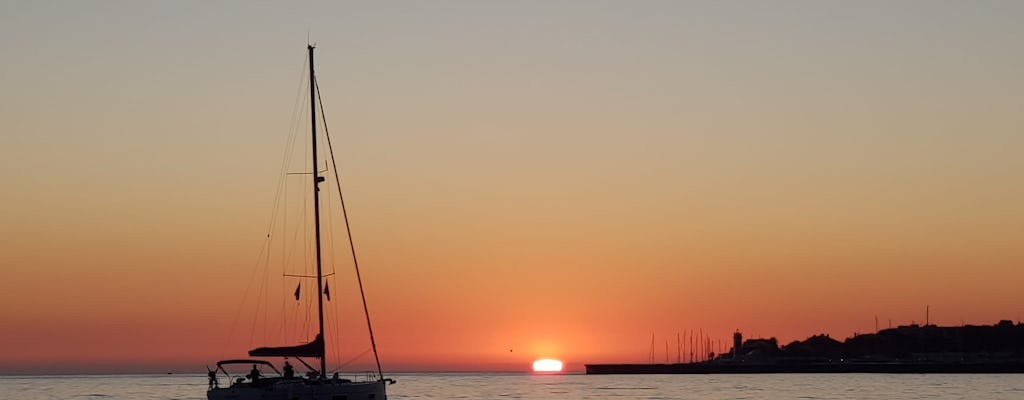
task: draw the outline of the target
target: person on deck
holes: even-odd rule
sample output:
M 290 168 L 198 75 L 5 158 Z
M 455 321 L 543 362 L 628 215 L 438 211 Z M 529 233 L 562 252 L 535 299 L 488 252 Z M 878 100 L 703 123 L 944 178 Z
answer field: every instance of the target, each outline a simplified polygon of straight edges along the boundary
M 210 370 L 208 371 L 209 383 L 209 388 L 211 389 L 216 388 L 220 385 L 219 384 L 216 374 L 216 370 Z
M 260 371 L 259 370 L 255 364 L 254 364 L 249 374 L 249 378 L 250 378 L 253 384 L 257 383 L 261 375 Z
M 292 365 L 286 360 L 283 367 L 283 374 L 284 378 L 289 379 L 294 378 L 294 369 Z

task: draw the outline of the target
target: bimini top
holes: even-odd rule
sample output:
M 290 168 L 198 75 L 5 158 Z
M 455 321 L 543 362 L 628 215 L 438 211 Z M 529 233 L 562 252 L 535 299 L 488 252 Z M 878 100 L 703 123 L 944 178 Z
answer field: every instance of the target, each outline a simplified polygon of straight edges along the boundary
M 233 359 L 229 360 L 223 360 L 218 362 L 216 366 L 221 367 L 224 365 L 239 364 L 258 364 L 265 365 L 269 366 L 273 368 L 273 364 L 269 362 L 264 360 L 246 359 Z
M 248 354 L 255 357 L 315 357 L 320 358 L 324 357 L 325 351 L 324 341 L 322 335 L 318 334 L 314 340 L 306 344 L 294 346 L 278 347 L 263 347 L 250 350 Z

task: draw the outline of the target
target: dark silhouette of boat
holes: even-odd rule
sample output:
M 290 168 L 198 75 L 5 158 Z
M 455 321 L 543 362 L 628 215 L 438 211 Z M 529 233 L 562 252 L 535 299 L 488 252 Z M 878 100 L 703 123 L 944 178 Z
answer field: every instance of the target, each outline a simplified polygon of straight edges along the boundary
M 322 103 L 318 102 L 319 88 L 316 81 L 313 45 L 307 45 L 309 73 L 310 115 L 310 136 L 312 168 L 309 174 L 312 196 L 315 245 L 315 276 L 306 277 L 316 279 L 317 320 L 318 329 L 315 339 L 307 343 L 292 346 L 262 347 L 250 350 L 247 354 L 252 357 L 281 357 L 294 359 L 309 370 L 305 377 L 295 374 L 293 367 L 285 360 L 283 372 L 277 370 L 271 362 L 261 359 L 232 359 L 219 361 L 216 368 L 208 371 L 209 383 L 207 400 L 316 400 L 387 399 L 386 386 L 395 383 L 394 379 L 384 377 L 371 325 L 357 259 L 343 199 L 340 193 L 340 181 L 333 158 L 333 150 L 328 151 L 341 205 L 370 340 L 377 370 L 362 380 L 342 379 L 336 371 L 331 377 L 327 368 L 325 337 L 324 297 L 330 300 L 330 294 L 324 280 L 322 249 L 320 199 L 320 185 L 327 179 L 320 175 L 317 146 L 317 104 L 323 116 Z M 243 376 L 233 375 L 225 366 L 252 365 L 250 373 Z M 221 387 L 218 376 L 227 377 L 227 384 Z M 302 358 L 312 358 L 320 361 L 311 365 Z M 276 376 L 263 376 L 266 369 L 274 371 Z M 295 296 L 298 301 L 301 286 L 296 288 Z M 327 144 L 330 149 L 330 136 L 325 136 L 328 140 Z

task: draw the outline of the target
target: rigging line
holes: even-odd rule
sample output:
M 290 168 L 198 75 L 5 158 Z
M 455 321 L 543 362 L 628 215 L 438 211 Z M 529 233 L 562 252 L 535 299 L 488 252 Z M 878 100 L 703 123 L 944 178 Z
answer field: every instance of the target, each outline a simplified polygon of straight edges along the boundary
M 342 352 L 342 315 L 339 311 L 341 301 L 332 301 L 331 303 L 333 318 L 333 330 L 335 338 L 334 348 L 335 354 L 334 360 L 341 360 Z M 336 294 L 339 293 L 340 289 L 336 289 Z M 336 288 L 337 288 L 337 280 L 331 279 L 336 282 Z
M 236 312 L 231 325 L 224 347 L 228 347 L 232 340 L 237 326 L 246 302 L 247 297 L 258 274 L 255 273 L 251 275 L 245 291 L 242 297 L 241 303 L 236 308 Z M 264 245 L 263 245 L 255 263 L 258 270 L 260 261 L 263 257 L 263 253 L 267 252 L 270 245 L 270 238 L 264 238 Z
M 342 368 L 353 363 L 371 351 L 373 349 L 365 349 L 364 351 L 344 362 L 339 365 L 337 369 L 329 372 L 333 373 L 336 372 L 340 372 Z
M 288 203 L 288 185 L 287 172 L 291 163 L 295 140 L 298 135 L 299 127 L 303 117 L 306 103 L 305 98 L 302 94 L 309 87 L 304 78 L 306 66 L 305 61 L 299 75 L 299 82 L 289 124 L 289 128 L 283 151 L 272 210 L 267 230 L 268 249 L 266 257 L 266 267 L 268 271 L 270 267 L 271 249 L 274 245 L 272 236 L 276 238 L 275 231 L 287 233 Z M 282 296 L 280 306 L 281 314 L 284 320 L 278 330 L 278 335 L 286 337 L 287 315 L 286 300 Z M 281 265 L 283 269 L 287 264 L 286 257 L 287 253 L 286 248 L 287 240 L 281 240 Z M 264 321 L 265 328 L 269 327 L 269 321 Z M 278 225 L 281 225 L 281 231 L 277 230 Z M 269 303 L 267 309 L 269 312 Z
M 332 360 L 343 360 L 345 344 L 345 333 L 342 329 L 347 326 L 344 316 L 345 304 L 343 300 L 345 289 L 338 275 L 338 266 L 347 255 L 343 249 L 339 249 L 334 246 L 340 238 L 340 233 L 336 232 L 334 223 L 328 223 L 328 233 L 331 245 L 327 247 L 332 260 L 329 266 L 331 272 L 324 275 L 326 283 L 333 283 L 333 294 L 327 298 L 333 300 L 328 302 L 333 317 L 330 326 L 333 334 L 330 342 L 333 346 L 335 355 Z M 328 205 L 327 209 L 332 222 L 338 221 L 335 207 L 332 201 L 327 201 Z
M 306 250 L 302 245 L 309 241 L 304 237 L 306 226 L 306 208 L 307 204 L 302 197 L 306 195 L 303 190 L 298 190 L 299 209 L 293 209 L 287 205 L 293 201 L 293 191 L 290 179 L 285 179 L 285 190 L 283 194 L 283 201 L 281 221 L 281 269 L 286 272 L 295 268 L 296 258 L 300 259 L 299 266 L 307 265 L 304 259 Z M 303 79 L 295 103 L 299 110 L 292 115 L 298 115 L 293 120 L 290 139 L 285 150 L 286 157 L 281 172 L 286 175 L 296 162 L 295 152 L 296 144 L 305 140 L 306 136 L 300 134 L 304 127 L 303 122 L 308 112 L 308 97 L 301 95 L 309 88 L 307 80 Z M 284 329 L 288 338 L 298 337 L 299 329 L 304 333 L 308 325 L 308 310 L 302 306 L 302 302 L 296 302 L 289 312 L 292 317 Z M 305 78 L 308 64 L 304 63 L 302 77 Z M 291 321 L 303 323 L 300 327 Z M 302 314 L 305 309 L 306 315 Z
M 355 270 L 370 339 L 378 372 L 380 379 L 383 379 L 382 369 L 376 345 L 362 281 L 351 229 L 347 215 L 347 211 L 343 197 L 342 188 L 331 142 L 322 100 L 316 78 L 313 78 L 312 83 L 317 95 L 317 100 L 320 106 L 321 116 L 324 127 L 324 135 L 326 136 L 335 179 L 341 205 Z
M 262 299 L 265 298 L 265 290 L 266 286 L 265 271 L 269 268 L 265 265 L 264 268 L 257 270 L 255 274 L 258 282 L 257 287 L 254 312 L 252 323 L 249 330 L 250 334 L 249 343 L 250 348 L 255 342 L 257 329 L 260 318 L 260 313 L 263 303 Z M 265 278 L 261 281 L 258 280 L 261 275 Z M 264 337 L 266 336 L 264 331 Z
M 290 168 L 295 139 L 298 135 L 300 123 L 305 112 L 305 97 L 301 95 L 308 87 L 305 82 L 306 66 L 306 59 L 300 71 L 298 87 L 293 105 L 289 127 L 289 134 L 284 147 L 276 197 L 269 235 L 277 228 L 278 214 L 280 214 L 280 231 L 282 235 L 280 268 L 285 269 L 287 265 L 288 199 L 288 172 Z M 279 339 L 284 340 L 290 338 L 289 321 L 291 313 L 288 308 L 287 285 L 283 285 L 280 300 L 281 323 L 278 331 Z M 270 256 L 268 255 L 267 265 L 269 269 L 269 262 Z
M 282 268 L 286 270 L 293 268 L 291 262 L 298 256 L 303 262 L 299 265 L 308 265 L 306 258 L 308 258 L 308 250 L 305 245 L 308 241 L 306 236 L 304 221 L 301 221 L 296 223 L 292 235 L 291 242 L 294 244 L 290 247 L 286 247 L 287 237 L 282 240 Z M 301 243 L 304 245 L 301 248 L 293 243 Z M 303 240 L 300 241 L 300 234 Z M 305 207 L 303 205 L 303 211 L 305 211 Z M 301 249 L 302 254 L 298 254 Z M 309 271 L 301 271 L 305 272 Z
M 249 345 L 252 346 L 255 342 L 257 329 L 260 321 L 261 311 L 263 318 L 263 340 L 267 340 L 267 308 L 269 308 L 267 297 L 269 283 L 269 263 L 261 263 L 257 262 L 257 269 L 254 274 L 254 281 L 258 281 L 257 278 L 262 274 L 263 280 L 257 284 L 255 299 L 255 304 L 252 322 L 250 329 L 250 338 Z M 264 240 L 271 240 L 269 237 Z
M 312 304 L 312 297 L 308 295 L 300 301 L 304 304 L 303 308 L 304 314 L 304 319 L 302 329 L 303 338 L 308 340 L 308 333 L 310 329 L 311 317 L 313 305 Z M 313 291 L 315 292 L 315 288 Z
M 281 169 L 279 173 L 277 188 L 275 192 L 275 200 L 272 207 L 271 217 L 267 231 L 268 236 L 272 233 L 277 220 L 276 215 L 281 208 L 282 190 L 286 178 L 288 166 L 290 165 L 291 155 L 295 139 L 297 135 L 299 122 L 304 114 L 305 97 L 301 96 L 303 89 L 308 89 L 308 84 L 304 85 L 302 82 L 304 77 L 305 71 L 300 74 L 300 82 L 299 87 L 293 107 L 291 120 L 289 124 L 289 132 L 284 149 L 284 153 L 282 157 Z M 303 67 L 305 70 L 306 63 Z
M 276 336 L 280 339 L 285 337 L 284 327 L 287 323 L 286 306 L 285 302 L 284 297 L 278 296 L 280 300 L 280 310 L 283 320 L 280 327 L 277 329 Z M 270 262 L 271 256 L 268 251 L 265 262 L 269 271 Z M 269 303 L 268 306 L 269 309 Z
M 329 312 L 325 313 L 326 322 L 331 330 L 331 334 L 324 338 L 326 347 L 329 342 L 333 356 L 332 360 L 341 360 L 341 339 L 340 330 L 338 324 L 339 317 L 337 307 L 338 301 L 330 301 L 325 304 Z M 330 270 L 330 274 L 324 274 L 325 290 L 330 287 L 329 284 L 334 279 L 327 279 L 336 274 L 337 255 L 335 251 L 334 245 L 336 238 L 333 223 L 327 223 L 325 231 L 321 233 L 324 235 L 323 243 L 328 243 L 323 249 L 324 265 L 324 271 Z M 334 221 L 334 212 L 333 203 L 329 198 L 323 202 L 322 209 L 322 215 L 326 214 L 326 221 Z M 324 181 L 323 190 L 329 192 L 329 183 Z M 335 288 L 335 297 L 337 296 L 338 288 L 336 283 Z
M 325 232 L 321 232 L 324 236 L 323 243 L 329 244 L 323 248 L 324 266 L 325 270 L 329 267 L 332 273 L 336 270 L 335 265 L 335 259 L 334 244 L 335 237 L 332 223 L 326 223 Z M 326 215 L 326 221 L 334 221 L 334 217 L 332 203 L 329 198 L 322 205 L 322 213 Z M 324 191 L 329 191 L 329 183 L 324 185 Z
M 269 262 L 264 270 L 264 276 L 263 319 L 264 322 L 263 327 L 263 340 L 269 340 L 270 336 L 269 311 L 271 306 L 270 293 L 270 268 Z
M 270 286 L 269 288 L 270 267 L 268 262 L 262 269 L 263 277 L 263 281 L 257 293 L 258 293 L 256 308 L 256 316 L 254 319 L 254 325 L 251 331 L 254 336 L 256 329 L 256 325 L 260 319 L 261 312 L 262 314 L 262 341 L 267 341 L 269 338 L 269 317 L 268 319 L 270 305 L 269 296 Z M 250 343 L 251 345 L 255 343 Z
M 279 267 L 282 271 L 287 269 L 287 251 L 286 247 L 287 237 L 287 232 L 288 187 L 288 181 L 286 178 L 283 183 L 284 184 L 283 197 L 281 201 L 282 207 L 280 228 L 281 236 L 280 260 Z M 283 292 L 281 298 L 281 312 L 282 320 L 280 328 L 280 334 L 282 339 L 290 337 L 288 328 L 290 314 L 285 294 L 289 285 L 285 284 L 283 287 Z M 268 265 L 269 263 L 269 255 L 268 257 Z
M 331 312 L 327 315 L 332 334 L 330 338 L 324 338 L 326 340 L 330 339 L 333 355 L 332 360 L 342 360 L 343 337 L 341 328 L 342 324 L 342 315 L 339 310 L 342 301 L 337 300 L 329 302 L 328 306 Z M 329 267 L 331 272 L 324 275 L 326 284 L 334 281 L 335 285 L 335 300 L 341 292 L 338 283 L 335 279 L 327 279 L 337 274 L 338 254 L 335 250 L 334 244 L 336 243 L 337 237 L 334 227 L 335 223 L 328 223 L 326 233 L 326 243 L 331 243 L 326 248 L 326 253 L 330 260 L 325 267 Z M 328 221 L 335 221 L 333 201 L 327 200 L 324 203 Z M 324 190 L 329 192 L 329 182 L 324 182 Z M 321 174 L 325 176 L 330 168 L 325 167 Z
M 342 355 L 341 348 L 341 338 L 342 338 L 339 321 L 342 317 L 338 310 L 339 301 L 331 301 L 324 305 L 330 308 L 330 312 L 325 312 L 325 317 L 330 327 L 331 350 L 333 356 L 332 360 L 341 360 Z M 328 338 L 324 337 L 326 346 Z M 336 284 L 336 294 L 338 289 Z M 332 279 L 327 281 L 330 282 L 334 280 Z
M 291 127 L 289 140 L 286 144 L 285 153 L 285 160 L 282 166 L 282 173 L 285 173 L 292 165 L 296 140 L 299 136 L 300 121 L 305 119 L 306 111 L 306 97 L 301 95 L 304 90 L 308 89 L 308 84 L 300 83 L 300 89 L 296 105 L 300 107 L 298 112 L 299 118 L 294 117 L 296 113 L 293 110 L 293 123 Z M 293 260 L 296 248 L 294 244 L 299 242 L 295 239 L 296 234 L 289 243 L 287 236 L 281 241 L 281 261 L 282 269 L 286 269 L 290 267 L 289 260 Z M 284 179 L 285 187 L 282 195 L 283 199 L 283 203 L 281 217 L 282 225 L 281 232 L 286 236 L 288 232 L 289 214 L 288 204 L 291 193 L 288 188 L 290 180 Z M 301 228 L 303 228 L 302 221 L 296 221 L 296 232 Z M 301 76 L 305 78 L 305 71 Z M 288 248 L 290 242 L 292 247 Z M 304 207 L 305 203 L 301 203 Z M 305 70 L 306 64 L 303 67 Z
M 288 214 L 289 180 L 285 178 L 285 185 L 283 197 L 283 211 L 281 214 L 281 226 L 280 230 L 281 234 L 280 259 L 280 269 L 285 272 L 289 266 L 288 261 L 288 249 L 287 245 L 288 239 Z M 293 312 L 289 314 L 288 310 L 282 309 L 284 316 L 282 324 L 282 329 L 286 337 L 291 337 L 291 333 L 289 317 L 294 316 L 298 319 L 298 312 Z
M 308 104 L 306 98 L 302 93 L 309 88 L 308 83 L 304 78 L 307 64 L 304 58 L 304 63 L 299 75 L 300 80 L 292 112 L 292 119 L 289 125 L 289 133 L 286 142 L 273 203 L 264 240 L 256 259 L 255 266 L 234 316 L 225 343 L 226 348 L 232 341 L 236 332 L 249 295 L 260 274 L 261 262 L 265 272 L 269 270 L 269 260 L 274 243 L 271 235 L 275 228 L 279 211 L 286 208 L 281 205 L 282 198 L 287 199 L 286 195 L 282 196 L 283 187 L 286 182 L 286 171 L 291 159 L 290 149 L 293 148 L 299 121 L 302 121 L 307 108 L 302 106 Z M 266 289 L 257 287 L 257 309 L 253 316 L 253 322 L 250 331 L 250 346 L 256 331 L 255 326 L 259 318 L 258 308 L 260 301 L 260 293 Z
M 272 232 L 278 232 L 282 235 L 281 244 L 281 268 L 286 271 L 289 267 L 289 261 L 294 253 L 290 251 L 288 243 L 297 241 L 288 238 L 289 222 L 289 199 L 290 195 L 288 178 L 295 152 L 295 143 L 299 134 L 301 122 L 305 121 L 307 98 L 301 94 L 310 87 L 305 79 L 307 60 L 303 59 L 302 69 L 299 74 L 299 82 L 292 108 L 292 117 L 289 127 L 289 134 L 285 144 L 275 197 L 270 223 L 267 235 L 273 234 L 274 238 L 279 235 Z M 291 338 L 289 315 L 301 315 L 288 309 L 288 297 L 284 296 L 288 291 L 284 286 L 281 298 L 281 314 L 283 318 L 279 331 L 282 339 Z M 296 230 L 302 227 L 297 223 Z M 267 260 L 267 268 L 269 268 L 269 260 Z M 290 250 L 294 251 L 294 247 Z

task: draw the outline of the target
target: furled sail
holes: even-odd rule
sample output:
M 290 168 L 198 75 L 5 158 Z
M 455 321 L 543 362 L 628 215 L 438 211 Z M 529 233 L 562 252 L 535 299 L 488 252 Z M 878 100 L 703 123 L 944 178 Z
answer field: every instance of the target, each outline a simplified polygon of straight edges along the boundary
M 322 336 L 318 334 L 313 341 L 303 345 L 279 347 L 263 347 L 250 350 L 248 354 L 255 357 L 314 357 L 323 358 L 325 351 L 324 341 Z

